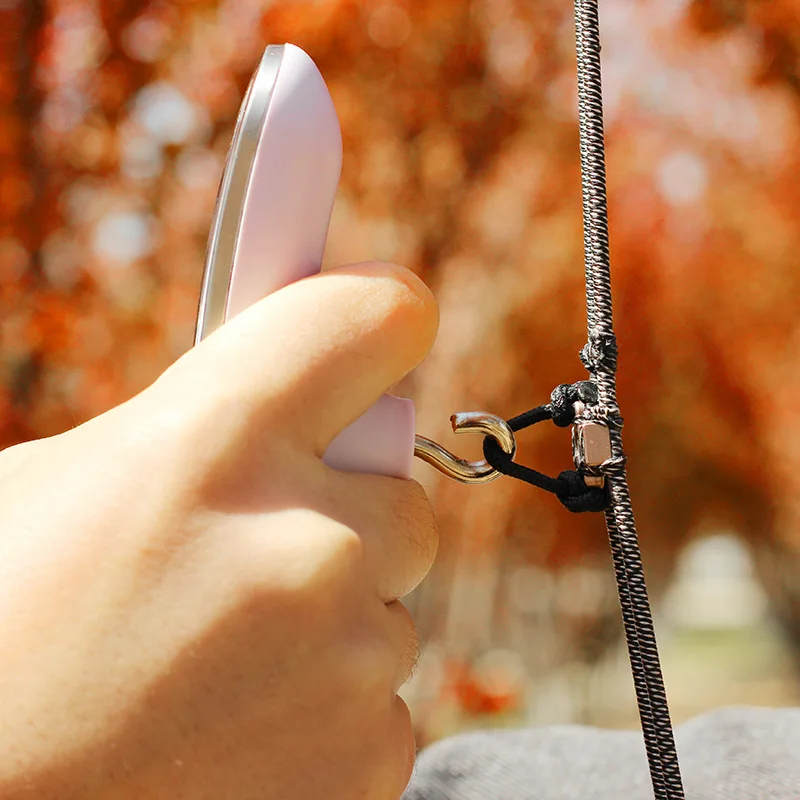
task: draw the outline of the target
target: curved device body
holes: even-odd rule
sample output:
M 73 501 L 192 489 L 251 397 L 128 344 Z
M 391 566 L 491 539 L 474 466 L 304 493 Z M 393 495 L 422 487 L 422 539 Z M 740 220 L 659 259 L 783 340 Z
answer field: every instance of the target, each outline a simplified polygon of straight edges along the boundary
M 225 166 L 211 228 L 195 338 L 195 344 L 251 304 L 293 282 L 316 273 L 320 269 L 332 209 L 340 176 L 342 157 L 341 133 L 333 103 L 320 73 L 307 54 L 293 45 L 268 46 L 252 79 L 241 108 Z M 414 408 L 411 400 L 386 395 L 335 439 L 323 457 L 332 468 L 409 478 L 414 450 Z

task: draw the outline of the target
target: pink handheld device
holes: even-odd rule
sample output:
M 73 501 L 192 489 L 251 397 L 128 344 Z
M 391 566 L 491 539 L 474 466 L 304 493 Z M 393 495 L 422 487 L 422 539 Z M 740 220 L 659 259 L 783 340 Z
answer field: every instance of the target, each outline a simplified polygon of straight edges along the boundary
M 243 99 L 220 185 L 209 240 L 195 338 L 196 344 L 249 305 L 289 284 L 319 271 L 342 164 L 341 133 L 334 106 L 321 74 L 307 54 L 294 45 L 268 46 Z M 414 454 L 414 406 L 410 399 L 386 395 L 331 442 L 323 460 L 334 469 L 409 478 Z

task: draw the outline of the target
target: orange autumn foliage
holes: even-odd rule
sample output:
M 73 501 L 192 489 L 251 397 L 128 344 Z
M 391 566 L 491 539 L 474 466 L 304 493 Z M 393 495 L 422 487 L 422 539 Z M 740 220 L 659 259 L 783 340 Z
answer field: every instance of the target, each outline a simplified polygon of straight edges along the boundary
M 0 445 L 51 434 L 87 419 L 138 391 L 189 346 L 205 241 L 219 173 L 243 89 L 265 43 L 291 41 L 310 52 L 330 85 L 344 134 L 345 164 L 326 257 L 330 263 L 382 257 L 408 264 L 430 283 L 442 303 L 442 328 L 437 347 L 405 387 L 417 399 L 420 432 L 447 442 L 450 412 L 478 408 L 509 416 L 545 401 L 554 385 L 585 377 L 576 355 L 584 340 L 580 187 L 574 89 L 574 41 L 569 6 L 549 0 L 527 5 L 486 0 L 259 2 L 23 0 L 0 9 Z M 683 543 L 713 527 L 729 527 L 752 546 L 763 583 L 786 630 L 800 645 L 800 479 L 799 292 L 800 208 L 797 54 L 800 21 L 788 0 L 638 4 L 609 0 L 601 5 L 606 77 L 608 165 L 616 320 L 621 350 L 619 382 L 632 487 L 648 574 L 655 596 L 663 590 Z M 507 480 L 477 489 L 455 485 L 420 467 L 442 523 L 442 558 L 415 602 L 426 635 L 445 644 L 465 670 L 485 641 L 468 623 L 489 600 L 503 605 L 502 577 L 524 564 L 556 572 L 578 566 L 610 574 L 600 519 L 567 514 L 554 499 Z M 591 614 L 560 620 L 563 642 L 549 663 L 598 657 L 617 633 L 617 610 L 610 590 Z M 520 436 L 520 460 L 553 474 L 569 466 L 568 433 L 541 426 Z M 475 694 L 469 681 L 452 679 L 465 699 Z M 493 633 L 503 644 L 504 622 Z

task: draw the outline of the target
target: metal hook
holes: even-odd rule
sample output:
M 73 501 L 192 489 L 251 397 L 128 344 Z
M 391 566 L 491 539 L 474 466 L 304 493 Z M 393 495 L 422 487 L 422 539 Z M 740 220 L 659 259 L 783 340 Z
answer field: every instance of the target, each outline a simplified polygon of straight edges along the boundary
M 502 474 L 489 465 L 486 460 L 468 461 L 456 456 L 435 442 L 421 435 L 416 435 L 414 455 L 425 461 L 447 476 L 462 483 L 479 484 L 491 482 Z M 515 435 L 504 419 L 485 412 L 459 412 L 452 415 L 450 419 L 454 433 L 473 431 L 493 437 L 505 453 L 513 457 L 516 450 Z

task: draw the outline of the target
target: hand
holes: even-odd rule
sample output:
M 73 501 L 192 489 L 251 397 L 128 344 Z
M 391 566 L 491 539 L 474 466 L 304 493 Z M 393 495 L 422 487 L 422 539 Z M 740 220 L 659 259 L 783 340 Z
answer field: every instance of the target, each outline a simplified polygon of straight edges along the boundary
M 117 408 L 65 434 L 7 449 L 0 460 L 0 798 L 71 798 L 337 800 L 397 800 L 409 778 L 415 750 L 408 710 L 395 693 L 408 677 L 416 658 L 415 627 L 399 599 L 421 581 L 433 561 L 437 541 L 431 511 L 420 485 L 408 480 L 334 472 L 319 460 L 329 442 L 424 357 L 435 336 L 437 314 L 431 294 L 411 273 L 390 265 L 372 264 L 333 270 L 293 285 L 254 305 L 190 351 L 144 392 Z

